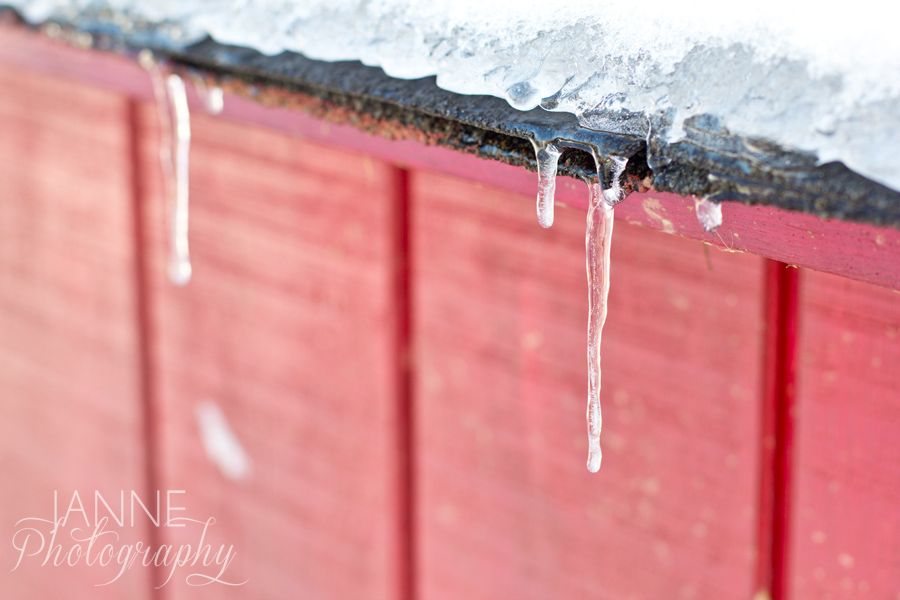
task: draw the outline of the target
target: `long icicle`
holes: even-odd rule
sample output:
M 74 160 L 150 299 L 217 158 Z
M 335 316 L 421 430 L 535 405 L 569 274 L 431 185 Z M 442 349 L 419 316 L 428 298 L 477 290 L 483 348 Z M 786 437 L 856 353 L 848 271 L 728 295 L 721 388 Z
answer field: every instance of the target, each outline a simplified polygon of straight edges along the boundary
M 145 50 L 138 55 L 139 64 L 150 73 L 160 121 L 160 149 L 159 153 L 165 193 L 169 203 L 166 210 L 168 232 L 169 254 L 167 272 L 171 283 L 181 286 L 185 285 L 191 280 L 192 270 L 189 247 L 189 160 L 191 133 L 190 114 L 184 82 L 180 76 L 172 72 L 158 61 L 151 51 Z
M 601 378 L 601 346 L 602 332 L 607 316 L 607 303 L 610 284 L 610 253 L 614 221 L 614 207 L 606 200 L 600 180 L 589 183 L 590 196 L 585 239 L 588 292 L 588 318 L 587 341 L 588 383 L 587 416 L 588 440 L 588 452 L 587 467 L 590 472 L 597 472 L 600 468 L 602 456 L 600 441 L 602 422 L 600 402 Z
M 174 193 L 172 210 L 170 212 L 170 237 L 171 251 L 168 274 L 173 284 L 183 286 L 191 280 L 192 270 L 189 247 L 189 162 L 191 134 L 190 112 L 184 82 L 180 76 L 171 72 L 166 78 L 166 90 L 174 126 L 174 147 L 172 151 L 174 179 Z
M 559 158 L 562 152 L 556 144 L 533 141 L 538 171 L 538 185 L 536 209 L 538 222 L 541 227 L 550 229 L 554 220 L 554 213 L 556 178 Z
M 588 364 L 588 395 L 586 413 L 588 436 L 588 450 L 587 469 L 593 473 L 599 471 L 602 459 L 600 440 L 602 425 L 602 417 L 600 401 L 601 381 L 601 345 L 603 329 L 606 321 L 610 283 L 611 248 L 614 220 L 614 207 L 625 195 L 618 181 L 627 166 L 627 160 L 619 157 L 609 157 L 615 165 L 609 188 L 604 190 L 602 164 L 598 155 L 594 152 L 594 159 L 597 170 L 597 177 L 589 182 L 589 201 L 585 239 L 588 294 L 587 360 Z

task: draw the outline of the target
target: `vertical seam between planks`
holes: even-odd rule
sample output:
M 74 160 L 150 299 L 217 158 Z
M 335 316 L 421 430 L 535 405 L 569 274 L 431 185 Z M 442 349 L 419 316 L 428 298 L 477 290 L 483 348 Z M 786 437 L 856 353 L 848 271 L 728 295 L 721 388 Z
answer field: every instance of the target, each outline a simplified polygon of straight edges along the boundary
M 393 247 L 393 300 L 396 319 L 395 352 L 397 385 L 396 416 L 397 505 L 398 547 L 397 565 L 398 597 L 402 600 L 414 600 L 416 593 L 416 486 L 414 448 L 413 360 L 412 337 L 411 240 L 411 223 L 410 172 L 401 168 L 394 168 L 395 190 L 392 239 Z
M 781 262 L 765 260 L 764 309 L 765 333 L 763 351 L 763 388 L 758 507 L 756 590 L 755 600 L 786 600 L 789 575 L 789 547 L 793 445 L 794 437 L 794 404 L 795 400 L 799 294 L 799 271 Z
M 144 189 L 145 175 L 142 165 L 140 145 L 142 137 L 139 101 L 130 97 L 126 102 L 126 116 L 130 172 L 133 254 L 134 260 L 133 279 L 133 293 L 135 297 L 139 390 L 139 400 L 141 408 L 144 460 L 144 483 L 150 498 L 159 488 L 160 477 L 158 459 L 158 440 L 155 383 L 155 372 L 152 355 L 152 321 L 150 312 L 149 273 L 147 262 L 146 223 L 143 212 L 145 203 Z M 158 586 L 162 583 L 162 572 L 153 566 L 150 570 L 151 588 L 147 597 L 158 600 L 164 597 L 163 589 Z M 158 548 L 161 542 L 161 535 L 158 528 L 150 527 L 147 540 L 151 548 Z

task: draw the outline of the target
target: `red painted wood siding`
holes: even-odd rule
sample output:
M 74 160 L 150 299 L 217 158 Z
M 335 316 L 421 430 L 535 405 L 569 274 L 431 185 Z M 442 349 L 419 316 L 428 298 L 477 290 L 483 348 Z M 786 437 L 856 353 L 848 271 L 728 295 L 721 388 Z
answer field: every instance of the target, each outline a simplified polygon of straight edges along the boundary
M 809 271 L 802 280 L 798 366 L 798 388 L 795 412 L 793 488 L 790 571 L 792 598 L 900 598 L 900 441 L 900 296 L 897 292 Z
M 147 283 L 151 324 L 160 486 L 187 490 L 192 513 L 217 517 L 215 542 L 234 544 L 240 556 L 231 575 L 248 586 L 222 589 L 218 584 L 198 590 L 179 582 L 168 586 L 167 598 L 283 598 L 287 590 L 297 598 L 396 598 L 398 593 L 399 483 L 395 441 L 398 427 L 397 306 L 393 303 L 395 258 L 394 251 L 398 177 L 395 169 L 360 156 L 309 144 L 274 132 L 249 129 L 206 117 L 195 118 L 192 146 L 191 242 L 196 271 L 190 286 L 174 288 L 165 277 L 164 225 L 155 112 L 149 105 L 139 113 L 141 192 L 147 236 Z M 210 401 L 221 408 L 251 461 L 251 473 L 244 480 L 230 480 L 207 458 L 198 431 L 197 406 Z M 190 543 L 195 530 L 168 541 Z
M 130 201 L 130 159 L 125 121 L 127 102 L 122 98 L 81 86 L 37 77 L 0 66 L 0 173 L 0 458 L 0 532 L 0 598 L 52 598 L 73 589 L 83 598 L 149 598 L 148 574 L 139 570 L 128 573 L 112 587 L 92 587 L 116 576 L 115 567 L 40 567 L 27 559 L 17 571 L 10 573 L 18 556 L 11 543 L 19 518 L 52 516 L 55 489 L 64 508 L 77 490 L 90 505 L 95 489 L 112 499 L 122 490 L 145 491 L 147 484 L 139 353 L 136 317 L 133 206 Z M 147 538 L 147 530 L 122 528 L 123 542 Z
M 153 592 L 149 574 L 137 570 L 116 588 L 96 589 L 97 572 L 37 569 L 0 575 L 0 597 L 141 598 L 651 598 L 895 598 L 900 586 L 897 543 L 898 395 L 897 355 L 900 309 L 895 292 L 830 276 L 793 270 L 748 254 L 731 253 L 642 228 L 645 197 L 621 214 L 614 242 L 610 315 L 604 342 L 604 469 L 593 477 L 584 469 L 585 317 L 582 211 L 562 208 L 552 231 L 535 226 L 532 196 L 382 160 L 244 122 L 195 115 L 191 229 L 196 279 L 186 288 L 173 288 L 162 276 L 165 253 L 155 111 L 135 99 L 0 66 L 0 424 L 0 519 L 10 536 L 15 520 L 50 504 L 53 489 L 184 488 L 191 513 L 217 517 L 214 540 L 236 544 L 235 576 L 250 578 L 244 588 L 189 589 L 179 582 Z M 247 478 L 231 480 L 206 456 L 195 413 L 201 401 L 218 405 L 252 461 Z M 134 531 L 157 544 L 188 541 L 179 531 Z M 677 231 L 693 216 L 687 208 L 659 214 Z M 477 161 L 482 178 L 502 180 L 508 168 Z M 872 242 L 887 253 L 894 238 L 890 232 Z M 870 252 L 864 277 L 881 276 Z M 0 558 L 10 568 L 10 546 L 3 542 Z M 804 234 L 817 225 L 799 216 Z M 294 118 L 274 110 L 266 119 Z
M 538 229 L 527 199 L 456 179 L 420 174 L 413 177 L 413 273 L 416 343 L 416 449 L 420 582 L 421 598 L 747 598 L 753 587 L 756 488 L 763 309 L 761 305 L 762 261 L 752 256 L 703 251 L 705 247 L 620 223 L 615 230 L 610 317 L 603 341 L 604 466 L 597 477 L 585 470 L 585 348 L 584 215 L 579 211 L 561 210 L 552 231 Z

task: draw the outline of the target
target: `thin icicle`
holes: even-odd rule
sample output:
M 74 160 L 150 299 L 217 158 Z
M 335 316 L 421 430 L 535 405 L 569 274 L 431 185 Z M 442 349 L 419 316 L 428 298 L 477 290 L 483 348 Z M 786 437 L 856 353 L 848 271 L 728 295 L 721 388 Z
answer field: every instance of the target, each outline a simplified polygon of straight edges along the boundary
M 174 144 L 172 153 L 175 190 L 170 218 L 171 251 L 169 266 L 169 277 L 173 284 L 181 286 L 185 285 L 191 280 L 192 270 L 189 248 L 189 162 L 191 135 L 190 112 L 184 82 L 180 76 L 171 72 L 166 78 L 166 87 L 170 113 L 174 124 Z
M 191 133 L 190 114 L 184 82 L 180 76 L 163 68 L 150 51 L 146 50 L 140 53 L 139 62 L 151 75 L 161 126 L 160 160 L 164 178 L 164 188 L 169 201 L 168 212 L 169 242 L 168 277 L 173 284 L 183 286 L 190 281 L 192 273 L 189 248 L 189 160 Z
M 614 206 L 625 197 L 619 180 L 627 167 L 627 159 L 613 156 L 608 158 L 613 167 L 608 188 L 603 187 L 604 175 L 603 163 L 596 151 L 592 151 L 597 171 L 597 177 L 588 183 L 589 191 L 589 201 L 585 239 L 588 294 L 587 360 L 588 364 L 588 395 L 587 404 L 588 454 L 587 467 L 590 472 L 597 472 L 600 468 L 602 457 L 600 442 L 602 419 L 600 400 L 601 382 L 601 351 L 602 333 L 607 317 L 607 307 L 610 284 L 610 255 L 614 222 Z
M 587 467 L 590 472 L 597 472 L 600 468 L 602 456 L 600 441 L 602 422 L 600 402 L 601 378 L 601 346 L 602 332 L 607 316 L 607 303 L 610 284 L 610 253 L 614 221 L 614 207 L 607 199 L 600 181 L 594 181 L 589 184 L 590 193 L 585 240 L 587 281 L 588 285 L 588 314 L 587 345 L 588 379 L 587 419 L 588 437 L 588 454 Z
M 533 141 L 538 170 L 538 185 L 536 209 L 538 222 L 541 227 L 548 228 L 552 226 L 554 219 L 554 203 L 558 162 L 562 151 L 553 143 L 548 143 Z
M 705 198 L 701 199 L 694 198 L 695 207 L 695 211 L 698 221 L 706 232 L 712 232 L 723 224 L 722 207 L 720 203 L 713 202 Z

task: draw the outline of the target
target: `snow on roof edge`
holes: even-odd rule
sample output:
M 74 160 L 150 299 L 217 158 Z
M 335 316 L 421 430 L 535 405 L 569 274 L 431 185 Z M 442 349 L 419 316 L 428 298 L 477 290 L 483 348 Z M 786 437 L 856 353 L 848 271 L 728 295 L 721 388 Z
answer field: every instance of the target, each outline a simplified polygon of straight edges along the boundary
M 708 1 L 646 0 L 637 14 L 632 3 L 616 0 L 598 4 L 566 0 L 550 3 L 531 0 L 495 4 L 472 0 L 305 0 L 13 0 L 9 3 L 34 22 L 101 8 L 179 24 L 189 38 L 210 34 L 216 41 L 254 48 L 268 55 L 291 50 L 319 60 L 355 60 L 382 68 L 392 77 L 411 78 L 436 75 L 438 85 L 455 93 L 497 95 L 521 110 L 537 106 L 574 113 L 584 127 L 608 128 L 617 111 L 647 115 L 647 128 L 638 134 L 660 136 L 670 143 L 685 135 L 684 122 L 693 115 L 710 114 L 736 134 L 767 139 L 788 148 L 814 153 L 820 162 L 838 160 L 865 176 L 900 191 L 900 37 L 891 32 L 891 11 L 874 0 L 858 0 L 851 12 L 844 3 L 763 0 L 742 10 Z

